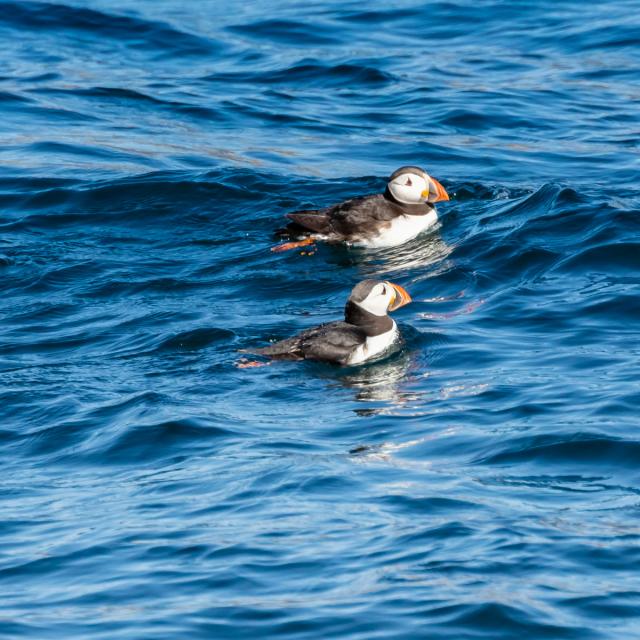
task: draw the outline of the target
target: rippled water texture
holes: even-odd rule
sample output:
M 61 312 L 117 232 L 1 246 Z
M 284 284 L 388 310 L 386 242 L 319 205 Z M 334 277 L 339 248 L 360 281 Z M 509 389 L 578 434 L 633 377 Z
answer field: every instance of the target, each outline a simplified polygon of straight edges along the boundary
M 196 638 L 374 639 L 640 638 L 639 234 L 640 14 L 637 2 L 420 2 L 92 0 L 62 3 L 0 2 L 0 359 L 1 407 L 0 637 L 5 638 L 191 639 Z M 390 171 L 407 163 L 422 165 L 444 183 L 453 200 L 440 204 L 441 224 L 433 233 L 394 250 L 360 251 L 324 246 L 313 256 L 268 251 L 285 212 L 381 190 Z M 337 317 L 355 281 L 381 275 L 407 287 L 415 301 L 396 314 L 406 340 L 404 351 L 384 361 L 351 370 L 307 363 L 238 370 L 237 351 Z

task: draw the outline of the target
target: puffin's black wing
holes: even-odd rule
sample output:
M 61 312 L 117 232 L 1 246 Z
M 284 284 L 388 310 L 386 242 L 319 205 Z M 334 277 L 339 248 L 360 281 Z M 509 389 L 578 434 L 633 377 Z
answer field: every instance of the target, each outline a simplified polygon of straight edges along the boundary
M 391 220 L 406 213 L 402 206 L 390 201 L 381 194 L 377 194 L 349 200 L 332 208 L 330 215 L 334 231 L 344 237 L 363 237 L 377 235 L 381 229 L 387 227 Z
M 289 226 L 290 232 L 303 231 L 318 233 L 341 240 L 360 236 L 375 235 L 387 222 L 404 213 L 402 207 L 390 201 L 380 194 L 354 198 L 328 208 L 294 212 L 286 215 L 294 222 Z
M 301 232 L 308 231 L 328 235 L 332 233 L 331 220 L 325 209 L 318 210 L 309 210 L 299 211 L 287 214 L 287 217 L 291 219 L 294 223 L 289 225 L 289 230 Z
M 266 356 L 276 359 L 300 360 L 307 359 L 346 364 L 354 349 L 366 341 L 366 334 L 355 326 L 345 322 L 339 321 L 321 325 L 304 331 L 298 335 L 275 343 L 267 347 L 249 350 L 253 353 Z
M 341 321 L 326 324 L 316 328 L 314 332 L 303 339 L 302 348 L 305 358 L 341 364 L 346 364 L 355 349 L 366 342 L 366 334 L 359 328 L 351 324 Z
M 266 356 L 274 359 L 297 360 L 304 360 L 304 355 L 300 349 L 300 336 L 294 336 L 294 337 L 279 341 L 265 347 L 238 350 L 242 353 L 249 353 Z

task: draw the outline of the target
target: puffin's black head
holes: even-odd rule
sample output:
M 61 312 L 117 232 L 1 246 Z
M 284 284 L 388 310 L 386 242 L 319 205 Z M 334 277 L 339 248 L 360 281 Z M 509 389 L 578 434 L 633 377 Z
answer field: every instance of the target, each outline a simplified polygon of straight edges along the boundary
M 404 204 L 423 204 L 428 202 L 432 203 L 445 200 L 449 200 L 449 196 L 443 186 L 435 179 L 429 176 L 425 171 L 418 167 L 412 166 L 405 166 L 396 170 L 390 177 L 387 186 L 388 191 L 395 200 Z
M 386 316 L 388 312 L 393 311 L 411 302 L 411 298 L 407 291 L 402 287 L 387 281 L 382 281 L 371 279 L 359 282 L 353 289 L 347 302 L 347 307 L 354 305 L 373 315 L 380 316 Z

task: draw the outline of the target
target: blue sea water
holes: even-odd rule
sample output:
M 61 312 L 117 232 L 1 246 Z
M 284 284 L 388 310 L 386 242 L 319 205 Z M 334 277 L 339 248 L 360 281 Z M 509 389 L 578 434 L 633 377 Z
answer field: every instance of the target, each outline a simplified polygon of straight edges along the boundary
M 1 408 L 0 637 L 44 639 L 375 639 L 640 638 L 640 345 L 640 12 L 637 0 L 500 2 L 493 0 L 346 2 L 111 0 L 43 2 L 1 0 L 0 5 L 0 377 Z M 398 249 L 365 251 L 323 246 L 313 256 L 268 251 L 285 212 L 382 190 L 389 173 L 402 164 L 419 164 L 441 180 L 453 198 L 439 205 L 440 227 Z M 352 284 L 373 275 L 405 285 L 415 300 L 396 314 L 407 343 L 401 354 L 353 370 L 296 362 L 255 369 L 237 369 L 237 351 L 339 316 Z

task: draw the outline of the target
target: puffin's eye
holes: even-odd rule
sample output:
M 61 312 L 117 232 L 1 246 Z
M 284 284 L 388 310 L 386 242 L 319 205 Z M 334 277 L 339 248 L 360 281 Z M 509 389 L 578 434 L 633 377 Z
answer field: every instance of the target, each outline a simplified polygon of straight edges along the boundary
M 407 178 L 406 183 L 405 181 L 405 186 L 412 186 L 412 182 L 410 178 Z
M 385 296 L 387 295 L 387 289 L 385 285 L 382 285 L 382 295 Z

